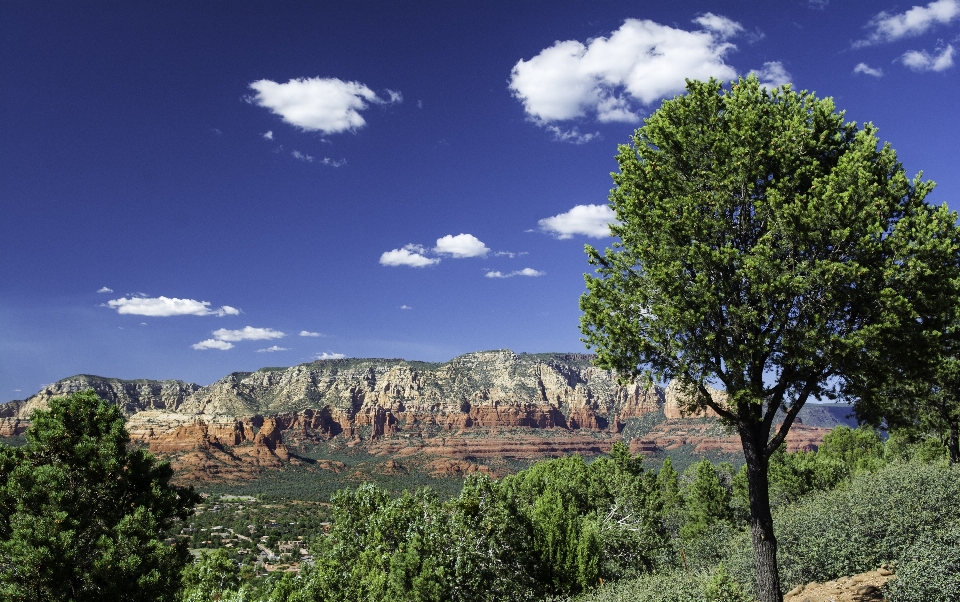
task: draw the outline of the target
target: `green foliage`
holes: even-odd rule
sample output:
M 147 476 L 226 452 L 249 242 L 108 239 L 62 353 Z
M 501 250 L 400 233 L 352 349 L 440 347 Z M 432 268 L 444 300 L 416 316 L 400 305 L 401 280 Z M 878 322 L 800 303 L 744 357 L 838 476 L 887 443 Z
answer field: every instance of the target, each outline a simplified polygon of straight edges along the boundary
M 831 491 L 813 493 L 797 503 L 781 508 L 774 514 L 775 528 L 779 542 L 778 558 L 785 589 L 812 581 L 823 582 L 843 576 L 873 570 L 885 563 L 907 558 L 920 542 L 956 522 L 956 517 L 960 515 L 960 472 L 940 465 L 913 462 L 891 464 L 875 472 L 861 474 Z M 756 583 L 748 538 L 744 533 L 727 544 L 733 551 L 727 561 L 732 573 L 741 584 Z
M 187 554 L 185 546 L 166 543 L 166 532 L 176 520 L 186 517 L 197 498 L 193 491 L 171 485 L 172 469 L 143 450 L 128 450 L 128 437 L 120 410 L 89 391 L 51 400 L 48 411 L 35 411 L 24 448 L 10 449 L 0 444 L 0 591 L 7 600 L 41 601 L 174 600 Z
M 213 551 L 204 555 L 197 561 L 187 566 L 183 572 L 183 580 L 181 598 L 184 602 L 199 602 L 209 600 L 220 599 L 226 594 L 236 591 L 240 586 L 241 582 L 239 569 L 224 549 Z
M 719 475 L 709 460 L 705 459 L 695 465 L 696 479 L 686 487 L 685 496 L 686 521 L 680 531 L 681 538 L 692 539 L 699 536 L 715 523 L 723 521 L 729 521 L 733 518 L 730 505 L 732 492 L 721 484 Z
M 922 602 L 930 600 L 937 600 L 943 602 L 960 602 L 960 521 L 955 520 L 952 524 L 944 526 L 935 533 L 926 534 L 904 552 L 896 571 L 896 578 L 887 584 L 885 596 L 889 602 Z
M 659 572 L 607 584 L 593 591 L 581 595 L 575 598 L 576 602 L 703 602 L 704 598 L 705 581 L 703 575 L 677 571 L 675 572 Z
M 868 427 L 862 427 L 855 429 L 840 425 L 825 436 L 822 444 L 818 449 L 818 457 L 828 460 L 834 460 L 847 467 L 850 474 L 875 470 L 884 465 L 884 444 L 877 431 Z
M 741 585 L 731 577 L 724 564 L 721 563 L 706 583 L 704 589 L 705 598 L 707 602 L 752 602 L 752 598 L 745 593 Z
M 597 352 L 597 364 L 626 376 L 678 382 L 691 409 L 709 406 L 740 432 L 754 503 L 750 505 L 763 600 L 777 600 L 776 545 L 766 495 L 768 458 L 781 445 L 794 418 L 810 396 L 835 396 L 837 390 L 869 407 L 876 399 L 869 389 L 873 377 L 883 378 L 892 364 L 915 365 L 940 341 L 933 333 L 943 330 L 960 293 L 960 234 L 955 213 L 923 202 L 933 185 L 916 177 L 910 181 L 889 144 L 880 147 L 874 126 L 846 122 L 832 101 L 785 87 L 770 91 L 754 77 L 732 83 L 688 81 L 686 94 L 664 102 L 633 135 L 631 145 L 620 145 L 610 204 L 617 218 L 610 231 L 616 238 L 603 254 L 587 246 L 588 260 L 596 272 L 585 276 L 587 291 L 581 298 L 583 340 Z M 727 395 L 723 405 L 712 399 L 704 384 L 719 381 Z M 787 414 L 778 432 L 771 433 L 774 415 L 782 409 Z

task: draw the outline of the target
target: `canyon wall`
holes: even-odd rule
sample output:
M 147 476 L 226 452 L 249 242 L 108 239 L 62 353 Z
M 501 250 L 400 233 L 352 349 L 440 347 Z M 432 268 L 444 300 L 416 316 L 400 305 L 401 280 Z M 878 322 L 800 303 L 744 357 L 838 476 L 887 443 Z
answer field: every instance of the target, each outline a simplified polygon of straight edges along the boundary
M 173 381 L 125 380 L 79 375 L 51 384 L 30 398 L 0 405 L 0 437 L 23 433 L 33 410 L 45 407 L 51 398 L 89 389 L 123 410 L 131 438 L 208 476 L 240 476 L 258 468 L 276 468 L 298 459 L 291 449 L 306 449 L 335 440 L 351 446 L 362 445 L 377 455 L 431 454 L 449 458 L 546 457 L 570 453 L 594 454 L 608 451 L 629 420 L 655 414 L 661 432 L 634 439 L 632 446 L 637 452 L 691 445 L 700 450 L 737 451 L 738 439 L 723 433 L 717 435 L 712 411 L 686 417 L 682 395 L 674 385 L 664 388 L 619 383 L 615 374 L 592 366 L 586 354 L 516 354 L 508 350 L 470 353 L 441 364 L 380 359 L 323 360 L 286 368 L 267 368 L 249 373 L 233 373 L 208 386 Z M 818 428 L 787 441 L 794 449 L 815 446 L 827 430 Z M 722 403 L 725 394 L 711 389 L 712 396 Z

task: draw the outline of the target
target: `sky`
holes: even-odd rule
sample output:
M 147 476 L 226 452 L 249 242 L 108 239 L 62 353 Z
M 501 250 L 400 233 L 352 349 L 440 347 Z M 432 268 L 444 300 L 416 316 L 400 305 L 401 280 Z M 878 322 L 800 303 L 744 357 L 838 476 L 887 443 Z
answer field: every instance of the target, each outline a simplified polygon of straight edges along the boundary
M 79 373 L 122 378 L 179 379 L 206 385 L 232 372 L 338 357 L 383 357 L 442 362 L 471 351 L 508 348 L 517 352 L 584 351 L 578 328 L 586 245 L 609 245 L 607 196 L 618 149 L 664 99 L 683 93 L 685 77 L 733 79 L 753 72 L 769 87 L 786 83 L 833 99 L 850 121 L 874 123 L 909 172 L 939 183 L 927 200 L 960 210 L 960 84 L 960 0 L 898 4 L 888 0 L 677 1 L 279 2 L 0 1 L 0 401 L 27 398 L 48 383 Z

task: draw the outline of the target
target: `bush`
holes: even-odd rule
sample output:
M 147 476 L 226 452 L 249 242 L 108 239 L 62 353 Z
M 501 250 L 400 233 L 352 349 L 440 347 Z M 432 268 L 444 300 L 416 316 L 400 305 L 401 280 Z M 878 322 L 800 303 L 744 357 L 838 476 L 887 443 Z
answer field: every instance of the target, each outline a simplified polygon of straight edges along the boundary
M 892 464 L 874 473 L 863 473 L 836 490 L 813 494 L 796 504 L 779 509 L 774 515 L 782 584 L 786 590 L 798 584 L 813 581 L 821 582 L 875 569 L 882 564 L 906 557 L 909 550 L 918 549 L 919 543 L 947 525 L 955 522 L 960 513 L 960 472 L 938 465 L 911 462 Z M 732 539 L 728 565 L 738 581 L 752 588 L 755 581 L 750 543 L 746 533 Z
M 921 538 L 904 553 L 897 567 L 896 578 L 888 583 L 886 589 L 886 599 L 890 602 L 923 602 L 931 600 L 938 600 L 944 602 L 960 602 L 960 522 L 954 522 L 951 526 L 938 533 L 927 535 Z
M 636 578 L 607 584 L 591 592 L 575 598 L 576 602 L 704 602 L 707 579 L 705 575 L 700 573 L 689 574 L 681 571 L 649 574 Z

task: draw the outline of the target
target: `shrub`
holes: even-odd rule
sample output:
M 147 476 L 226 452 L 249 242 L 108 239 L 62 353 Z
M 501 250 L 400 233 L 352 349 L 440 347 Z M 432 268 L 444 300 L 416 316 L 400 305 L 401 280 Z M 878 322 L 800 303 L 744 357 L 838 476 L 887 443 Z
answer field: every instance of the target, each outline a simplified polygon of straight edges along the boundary
M 896 571 L 896 578 L 888 583 L 886 589 L 886 597 L 889 602 L 923 602 L 931 600 L 938 600 L 944 602 L 960 602 L 960 522 L 955 522 L 941 532 L 926 535 L 921 538 L 903 554 Z
M 607 584 L 591 592 L 575 598 L 576 602 L 703 602 L 706 577 L 700 573 L 689 574 L 681 571 L 647 574 L 634 579 L 623 580 Z

